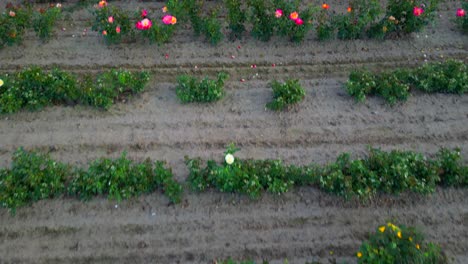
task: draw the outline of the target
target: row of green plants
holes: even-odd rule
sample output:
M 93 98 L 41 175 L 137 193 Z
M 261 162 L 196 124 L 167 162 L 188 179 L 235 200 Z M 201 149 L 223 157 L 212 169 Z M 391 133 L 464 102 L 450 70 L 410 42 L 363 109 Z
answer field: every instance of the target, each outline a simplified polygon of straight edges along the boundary
M 456 18 L 455 22 L 456 22 L 460 30 L 466 34 L 468 33 L 468 17 L 466 14 L 466 10 L 468 10 L 468 0 L 467 2 L 466 0 L 462 2 L 462 8 L 458 8 L 456 12 Z
M 35 110 L 51 105 L 73 105 L 80 104 L 107 109 L 117 100 L 129 95 L 139 93 L 144 90 L 145 86 L 149 80 L 149 74 L 143 71 L 135 73 L 121 69 L 113 69 L 95 76 L 87 75 L 80 78 L 73 74 L 56 68 L 47 73 L 39 67 L 34 66 L 15 73 L 10 74 L 0 75 L 0 113 L 13 113 L 22 109 Z
M 369 239 L 363 242 L 355 256 L 358 264 L 387 264 L 400 263 L 423 264 L 442 264 L 449 263 L 447 256 L 442 251 L 439 245 L 425 241 L 423 233 L 419 230 L 413 227 L 408 227 L 404 225 L 396 225 L 391 222 L 387 223 L 376 228 L 374 233 L 369 234 Z M 230 259 L 223 261 L 219 263 L 228 264 L 254 264 L 257 262 L 251 261 L 242 261 L 238 262 Z M 320 264 L 320 262 L 312 261 L 314 262 L 305 262 L 305 264 Z M 337 263 L 335 259 L 331 259 L 329 263 Z M 263 261 L 262 264 L 268 264 L 268 261 Z M 283 264 L 289 263 L 286 259 Z
M 339 156 L 335 162 L 322 166 L 313 164 L 305 166 L 286 165 L 280 160 L 245 160 L 234 158 L 234 154 L 238 149 L 231 144 L 225 153 L 225 160 L 221 163 L 209 159 L 205 164 L 200 158 L 186 158 L 186 163 L 189 169 L 188 181 L 193 190 L 202 191 L 213 188 L 222 192 L 246 194 L 253 198 L 257 198 L 265 191 L 276 194 L 281 194 L 287 192 L 294 186 L 306 186 L 313 185 L 327 192 L 347 198 L 356 197 L 367 199 L 379 193 L 397 194 L 407 191 L 424 194 L 433 193 L 437 185 L 457 187 L 468 187 L 468 166 L 462 164 L 459 149 L 452 150 L 441 149 L 434 159 L 429 159 L 421 154 L 409 151 L 395 151 L 386 152 L 379 149 L 371 148 L 367 157 L 360 159 L 351 159 L 350 154 L 344 153 Z
M 398 194 L 407 191 L 426 194 L 434 192 L 437 185 L 456 187 L 468 187 L 468 166 L 463 165 L 459 149 L 452 150 L 441 149 L 433 160 L 414 152 L 397 150 L 386 152 L 370 147 L 368 157 L 352 160 L 347 153 L 340 155 L 335 162 L 322 166 L 314 164 L 303 166 L 286 165 L 280 160 L 241 160 L 234 156 L 239 149 L 231 144 L 226 150 L 223 164 L 212 160 L 207 161 L 205 166 L 200 158 L 186 158 L 189 174 L 187 182 L 195 191 L 205 191 L 212 188 L 225 192 L 246 194 L 253 198 L 257 198 L 265 191 L 277 194 L 285 193 L 295 186 L 305 186 L 314 185 L 327 192 L 347 198 L 355 196 L 367 199 L 378 193 Z M 13 211 L 18 207 L 43 199 L 56 197 L 67 193 L 85 200 L 98 195 L 107 195 L 110 199 L 123 200 L 162 188 L 172 202 L 176 203 L 181 201 L 182 186 L 173 179 L 172 171 L 161 161 L 152 162 L 148 159 L 140 163 L 129 160 L 124 152 L 118 159 L 102 158 L 92 162 L 86 170 L 55 161 L 46 155 L 20 148 L 13 155 L 11 167 L 0 169 L 0 205 Z
M 51 38 L 55 24 L 62 16 L 61 5 L 59 4 L 50 6 L 46 8 L 34 9 L 30 6 L 15 5 L 8 3 L 4 12 L 0 16 L 0 49 L 6 45 L 10 46 L 14 44 L 18 44 L 22 42 L 24 34 L 28 28 L 32 28 L 36 34 L 42 41 L 46 41 Z
M 346 91 L 359 102 L 365 101 L 367 96 L 372 95 L 381 96 L 388 104 L 393 105 L 399 101 L 406 101 L 413 90 L 418 90 L 427 93 L 444 93 L 463 94 L 468 92 L 468 68 L 467 64 L 461 61 L 453 60 L 448 60 L 444 62 L 427 63 L 422 66 L 412 69 L 399 69 L 377 73 L 375 73 L 365 70 L 356 70 L 351 73 L 345 87 Z
M 114 159 L 102 158 L 91 162 L 86 170 L 56 161 L 46 155 L 20 148 L 13 155 L 11 168 L 0 169 L 0 206 L 10 209 L 13 214 L 17 208 L 42 199 L 49 199 L 67 194 L 87 201 L 92 197 L 100 195 L 107 195 L 109 199 L 122 200 L 152 192 L 159 188 L 163 190 L 166 196 L 174 203 L 180 202 L 182 190 L 182 186 L 174 180 L 171 169 L 162 161 L 153 162 L 148 159 L 140 163 L 127 159 L 124 152 L 120 158 Z

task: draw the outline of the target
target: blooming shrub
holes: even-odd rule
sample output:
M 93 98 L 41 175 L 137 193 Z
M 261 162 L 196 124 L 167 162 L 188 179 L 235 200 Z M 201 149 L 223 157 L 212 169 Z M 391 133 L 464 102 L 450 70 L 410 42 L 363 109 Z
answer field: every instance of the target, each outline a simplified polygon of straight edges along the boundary
M 46 9 L 40 9 L 39 12 L 35 12 L 33 16 L 32 22 L 33 28 L 37 35 L 42 40 L 47 40 L 51 37 L 54 25 L 55 25 L 57 20 L 61 18 L 61 5 L 50 6 L 50 7 Z
M 362 243 L 359 250 L 356 255 L 358 259 L 358 263 L 403 263 L 426 264 L 430 263 L 437 264 L 448 263 L 448 260 L 442 252 L 439 246 L 431 243 L 425 243 L 423 236 L 419 231 L 412 227 L 407 227 L 403 225 L 395 225 L 389 222 L 385 225 L 378 227 L 374 234 L 371 234 L 369 240 Z
M 80 104 L 91 105 L 97 107 L 108 108 L 113 104 L 115 100 L 127 95 L 141 92 L 149 79 L 148 73 L 144 72 L 138 73 L 134 73 L 124 70 L 111 70 L 100 75 L 94 80 L 89 76 L 79 81 L 75 76 L 71 74 L 58 69 L 54 69 L 48 73 L 44 72 L 40 67 L 32 67 L 19 72 L 2 76 L 0 78 L 4 84 L 0 89 L 0 113 L 14 113 L 24 108 L 30 110 L 37 110 L 45 106 L 63 104 L 67 105 Z
M 458 8 L 456 12 L 456 22 L 458 26 L 464 33 L 468 33 L 468 17 L 466 13 L 468 9 L 468 1 L 464 1 L 463 3 L 462 1 L 462 8 Z
M 334 21 L 334 18 L 332 14 L 329 10 L 329 5 L 325 5 L 327 6 L 323 6 L 318 15 L 317 20 L 316 30 L 317 32 L 317 39 L 321 41 L 330 39 L 334 37 L 334 33 L 335 29 L 333 21 Z
M 4 12 L 0 17 L 0 48 L 6 45 L 10 46 L 22 42 L 22 36 L 24 35 L 25 29 L 29 26 L 31 18 L 31 13 L 27 10 L 19 6 L 13 6 L 12 4 L 8 4 Z
M 333 27 L 338 29 L 337 35 L 339 39 L 356 39 L 361 38 L 367 29 L 367 27 L 377 19 L 380 15 L 382 11 L 378 0 L 354 0 L 354 1 L 350 1 L 348 9 L 346 14 L 342 15 L 338 15 L 334 17 L 333 22 L 334 26 Z
M 421 31 L 423 27 L 435 19 L 435 13 L 438 6 L 439 0 L 430 0 L 426 1 L 418 0 L 413 1 L 401 0 L 389 0 L 387 6 L 385 17 L 379 22 L 373 25 L 369 30 L 369 36 L 378 38 L 382 38 L 390 34 L 402 35 Z
M 52 198 L 61 195 L 65 190 L 65 183 L 67 178 L 71 172 L 71 168 L 64 164 L 54 161 L 46 155 L 41 155 L 34 152 L 28 152 L 20 148 L 13 155 L 13 161 L 10 169 L 0 169 L 0 205 L 10 209 L 13 214 L 17 208 L 38 200 Z
M 446 186 L 467 187 L 468 185 L 468 166 L 464 166 L 460 163 L 462 162 L 461 158 L 460 149 L 456 149 L 452 151 L 448 149 L 441 149 L 437 154 L 436 164 L 439 169 L 439 173 L 442 185 Z
M 149 39 L 150 43 L 156 43 L 160 44 L 168 42 L 174 33 L 176 26 L 177 18 L 168 14 L 163 16 L 161 20 L 154 20 L 156 19 L 151 20 L 148 16 L 148 11 L 143 9 L 140 14 L 141 19 L 136 24 L 136 28 L 140 33 L 143 37 Z
M 405 101 L 408 97 L 411 89 L 422 90 L 420 91 L 431 93 L 437 92 L 462 94 L 468 92 L 468 67 L 463 61 L 447 60 L 446 62 L 440 63 L 429 63 L 412 70 L 406 69 L 400 69 L 390 72 L 385 72 L 378 74 L 374 74 L 367 71 L 358 70 L 351 73 L 345 87 L 348 94 L 354 97 L 360 102 L 364 101 L 367 95 L 381 95 L 391 106 L 398 101 Z
M 201 80 L 189 75 L 182 75 L 177 78 L 178 84 L 176 88 L 176 92 L 177 96 L 183 103 L 200 102 L 211 102 L 216 101 L 222 98 L 225 94 L 224 89 L 224 84 L 225 80 L 229 77 L 227 73 L 222 72 L 218 74 L 218 75 L 216 80 L 212 80 L 207 77 Z
M 156 188 L 161 187 L 170 200 L 175 203 L 180 202 L 182 187 L 173 179 L 173 175 L 170 169 L 165 167 L 165 163 L 160 161 L 153 163 L 148 159 L 142 163 L 136 163 L 126 158 L 126 153 L 123 153 L 120 158 L 114 160 L 105 158 L 102 158 L 91 163 L 87 171 L 77 170 L 76 174 L 73 178 L 68 188 L 70 194 L 78 196 L 82 199 L 87 200 L 93 196 L 107 194 L 109 198 L 119 200 L 126 199 L 146 193 L 153 192 Z
M 299 80 L 293 79 L 288 79 L 285 83 L 281 83 L 277 81 L 273 81 L 270 85 L 273 90 L 273 95 L 274 99 L 265 106 L 273 110 L 283 110 L 291 105 L 296 104 L 303 100 L 305 96 L 305 91 L 300 84 Z
M 96 31 L 103 35 L 107 44 L 111 44 L 120 43 L 124 36 L 128 35 L 133 34 L 133 32 L 128 12 L 121 9 L 121 8 L 113 6 L 109 6 L 106 1 L 100 1 L 93 11 L 93 14 L 95 18 L 94 22 L 92 26 L 92 30 Z

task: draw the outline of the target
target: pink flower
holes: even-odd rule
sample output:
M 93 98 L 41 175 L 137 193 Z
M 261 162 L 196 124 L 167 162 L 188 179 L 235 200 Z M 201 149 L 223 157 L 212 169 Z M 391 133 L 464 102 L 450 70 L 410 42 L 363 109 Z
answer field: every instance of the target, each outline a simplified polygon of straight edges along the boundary
M 459 8 L 458 10 L 457 8 L 456 16 L 459 17 L 464 17 L 465 15 L 466 14 L 464 9 Z
M 147 30 L 151 28 L 152 24 L 151 20 L 150 20 L 146 18 L 142 20 L 137 22 L 136 24 L 136 28 L 140 30 Z
M 284 12 L 280 9 L 277 9 L 275 12 L 275 17 L 278 18 L 282 17 L 283 13 Z
M 121 29 L 118 25 L 116 28 L 116 32 L 119 34 L 121 31 Z
M 112 24 L 114 22 L 114 18 L 111 16 L 108 17 L 108 22 Z
M 176 23 L 177 21 L 178 20 L 174 17 L 170 15 L 166 15 L 162 18 L 162 22 L 167 25 L 172 24 L 172 25 Z
M 143 18 L 147 17 L 148 13 L 148 11 L 144 9 L 143 9 L 141 13 L 141 17 Z
M 296 12 L 292 12 L 294 13 L 291 13 L 289 17 L 290 19 L 295 21 L 295 20 L 299 18 L 299 14 Z
M 418 16 L 420 16 L 424 13 L 424 9 L 419 7 L 414 7 L 413 12 L 414 16 L 420 17 Z
M 302 25 L 303 24 L 303 20 L 301 18 L 297 18 L 295 21 L 296 25 Z
M 105 36 L 107 35 L 107 31 L 105 30 L 101 32 L 103 33 L 102 34 Z
M 9 16 L 11 17 L 15 17 L 16 15 L 17 14 L 13 11 L 9 11 Z

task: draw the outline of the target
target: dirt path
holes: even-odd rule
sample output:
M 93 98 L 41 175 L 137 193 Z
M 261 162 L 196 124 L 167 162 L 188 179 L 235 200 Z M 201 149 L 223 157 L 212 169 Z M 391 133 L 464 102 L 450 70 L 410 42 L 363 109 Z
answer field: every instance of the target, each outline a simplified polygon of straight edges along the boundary
M 369 40 L 318 42 L 311 40 L 298 46 L 277 39 L 265 44 L 248 38 L 244 41 L 224 42 L 219 47 L 211 47 L 199 40 L 194 41 L 189 31 L 182 29 L 172 43 L 159 47 L 136 42 L 107 48 L 92 31 L 82 36 L 89 14 L 85 11 L 74 13 L 75 25 L 64 24 L 66 30 L 58 33 L 58 38 L 42 45 L 29 35 L 24 45 L 0 50 L 0 72 L 13 71 L 31 63 L 50 68 L 54 65 L 79 73 L 99 71 L 115 67 L 150 70 L 154 76 L 144 93 L 105 112 L 82 107 L 51 107 L 35 113 L 24 112 L 0 116 L 0 167 L 10 164 L 11 153 L 19 146 L 46 151 L 58 160 L 81 165 L 100 156 L 118 156 L 125 149 L 133 159 L 149 158 L 168 160 L 178 180 L 184 180 L 188 173 L 183 161 L 185 155 L 221 160 L 225 145 L 233 141 L 242 149 L 237 156 L 244 158 L 280 158 L 288 163 L 305 164 L 312 162 L 324 163 L 334 160 L 339 153 L 347 151 L 356 156 L 365 155 L 367 145 L 389 149 L 412 149 L 432 156 L 440 147 L 461 147 L 464 161 L 468 162 L 468 96 L 415 94 L 405 103 L 392 108 L 379 99 L 372 98 L 363 104 L 356 104 L 342 88 L 350 69 L 364 66 L 374 70 L 379 70 L 449 58 L 468 60 L 468 37 L 454 30 L 449 18 L 457 7 L 452 3 L 445 3 L 438 26 L 403 40 L 373 41 Z M 399 198 L 380 197 L 374 204 L 359 206 L 322 193 L 312 188 L 304 188 L 280 197 L 265 196 L 258 202 L 236 196 L 213 193 L 198 195 L 188 193 L 182 206 L 167 206 L 167 199 L 158 194 L 119 204 L 100 199 L 85 204 L 67 199 L 44 201 L 18 211 L 17 216 L 12 217 L 4 210 L 0 209 L 0 263 L 91 263 L 208 263 L 217 257 L 268 259 L 279 262 L 286 257 L 292 263 L 316 260 L 326 261 L 330 256 L 342 260 L 354 255 L 361 241 L 380 224 L 390 219 L 420 227 L 430 240 L 440 243 L 455 263 L 468 263 L 468 191 L 454 190 L 441 190 L 429 197 L 403 196 Z M 226 86 L 227 96 L 218 103 L 207 105 L 181 105 L 175 95 L 175 77 L 183 73 L 214 75 L 220 69 L 232 75 Z M 265 110 L 265 105 L 272 96 L 267 84 L 273 79 L 283 79 L 288 77 L 299 78 L 307 93 L 306 100 L 290 112 L 276 113 Z

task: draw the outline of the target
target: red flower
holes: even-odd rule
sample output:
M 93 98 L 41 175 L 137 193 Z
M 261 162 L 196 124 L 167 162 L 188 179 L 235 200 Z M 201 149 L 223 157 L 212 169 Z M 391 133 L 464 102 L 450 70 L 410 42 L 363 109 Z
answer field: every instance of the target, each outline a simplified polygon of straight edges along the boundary
M 107 31 L 105 30 L 101 32 L 103 33 L 102 34 L 105 36 L 107 35 Z
M 295 21 L 296 25 L 302 25 L 303 24 L 303 20 L 301 18 L 297 18 Z
M 121 29 L 118 25 L 116 28 L 116 32 L 119 34 L 121 31 Z
M 348 13 L 352 12 L 352 8 L 350 7 L 348 7 L 347 10 Z
M 136 24 L 136 28 L 140 30 L 147 30 L 151 28 L 152 24 L 151 20 L 150 20 L 147 18 L 146 18 L 142 20 L 137 22 Z
M 147 17 L 148 13 L 148 11 L 144 9 L 143 9 L 141 13 L 141 17 L 143 18 Z
M 324 3 L 323 5 L 322 3 L 322 8 L 326 10 L 329 9 L 330 6 L 328 4 Z
M 414 16 L 420 17 L 418 16 L 420 16 L 424 13 L 424 9 L 419 7 L 414 7 L 413 12 Z
M 466 14 L 464 9 L 459 8 L 458 10 L 457 8 L 456 16 L 459 17 L 464 17 L 465 15 Z

